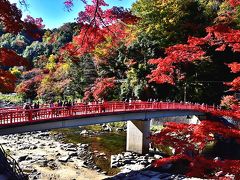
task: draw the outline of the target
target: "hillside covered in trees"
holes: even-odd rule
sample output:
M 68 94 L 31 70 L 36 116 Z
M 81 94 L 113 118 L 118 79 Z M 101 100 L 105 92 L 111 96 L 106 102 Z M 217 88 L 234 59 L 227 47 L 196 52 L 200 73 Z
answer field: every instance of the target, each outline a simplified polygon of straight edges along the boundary
M 154 1 L 150 2 L 142 0 L 135 2 L 130 10 L 119 7 L 108 9 L 104 2 L 99 3 L 96 15 L 92 12 L 97 4 L 86 5 L 85 11 L 79 13 L 76 23 L 67 23 L 56 29 L 44 29 L 44 22 L 39 18 L 35 19 L 29 16 L 24 22 L 32 23 L 37 26 L 37 34 L 31 35 L 26 29 L 15 32 L 9 31 L 3 21 L 0 33 L 0 48 L 13 51 L 25 59 L 28 65 L 24 67 L 8 66 L 2 68 L 11 70 L 9 76 L 15 75 L 16 88 L 10 83 L 11 88 L 0 87 L 3 92 L 11 92 L 15 91 L 25 98 L 48 100 L 54 100 L 66 98 L 82 98 L 91 100 L 101 98 L 112 100 L 131 98 L 144 100 L 151 99 L 183 101 L 185 95 L 186 101 L 214 104 L 218 104 L 223 96 L 233 93 L 227 92 L 229 88 L 225 83 L 232 81 L 236 75 L 225 65 L 237 61 L 239 53 L 229 47 L 216 49 L 219 43 L 198 44 L 193 37 L 205 37 L 210 36 L 209 28 L 211 27 L 226 26 L 238 28 L 238 16 L 231 16 L 232 13 L 236 13 L 228 2 L 222 1 L 206 1 L 202 0 L 194 1 Z M 167 57 L 172 56 L 179 51 L 189 51 L 184 44 L 195 45 L 193 52 L 187 52 L 190 56 L 195 53 L 192 59 L 185 62 L 184 58 L 174 59 L 170 62 Z M 161 60 L 169 68 L 155 69 L 157 59 Z M 200 45 L 204 52 L 199 52 Z
M 236 96 L 240 89 L 240 0 L 137 0 L 129 10 L 122 7 L 109 7 L 104 0 L 93 0 L 89 2 L 82 0 L 85 4 L 85 9 L 79 13 L 75 23 L 67 23 L 56 29 L 44 29 L 44 23 L 41 18 L 35 18 L 28 16 L 25 20 L 21 19 L 21 12 L 14 4 L 10 4 L 7 0 L 0 0 L 1 7 L 0 16 L 0 92 L 7 93 L 16 92 L 26 99 L 49 101 L 56 101 L 60 99 L 80 99 L 87 101 L 102 99 L 107 100 L 124 100 L 129 98 L 142 100 L 157 99 L 163 101 L 189 101 L 195 103 L 214 104 L 231 111 L 218 111 L 210 113 L 220 116 L 228 116 L 240 120 L 239 100 Z M 180 161 L 188 167 L 185 174 L 189 176 L 211 178 L 223 177 L 229 173 L 240 179 L 239 157 L 230 157 L 223 153 L 218 156 L 223 159 L 218 160 L 204 155 L 204 149 L 211 143 L 222 143 L 230 142 L 239 147 L 239 128 L 226 125 L 217 120 L 207 119 L 196 125 L 168 123 L 160 133 L 151 137 L 152 141 L 160 146 L 164 145 L 175 149 L 175 153 L 170 156 L 154 163 L 154 166 L 159 167 L 170 162 Z M 70 12 L 73 5 L 73 0 L 68 0 L 63 3 Z M 20 0 L 23 5 L 26 0 Z

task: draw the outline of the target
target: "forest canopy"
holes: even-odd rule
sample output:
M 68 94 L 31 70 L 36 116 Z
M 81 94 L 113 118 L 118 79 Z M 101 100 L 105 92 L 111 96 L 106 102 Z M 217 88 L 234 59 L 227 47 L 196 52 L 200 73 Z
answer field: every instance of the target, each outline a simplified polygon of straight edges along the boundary
M 20 95 L 26 100 L 40 100 L 44 102 L 51 102 L 59 100 L 72 100 L 81 99 L 81 101 L 115 100 L 122 101 L 128 99 L 147 101 L 169 101 L 186 102 L 216 105 L 223 109 L 206 112 L 208 116 L 198 124 L 166 123 L 162 131 L 149 138 L 160 148 L 164 146 L 176 150 L 168 157 L 154 162 L 153 167 L 161 167 L 169 163 L 184 162 L 187 167 L 185 174 L 189 176 L 209 178 L 224 178 L 228 173 L 232 174 L 239 180 L 240 175 L 239 157 L 232 159 L 223 155 L 221 160 L 204 156 L 204 150 L 211 143 L 216 145 L 232 143 L 239 148 L 239 128 L 226 125 L 220 117 L 226 116 L 232 119 L 240 120 L 239 99 L 240 77 L 240 0 L 136 0 L 130 9 L 122 7 L 111 7 L 103 0 L 81 0 L 85 7 L 78 15 L 75 22 L 63 24 L 60 28 L 47 29 L 41 17 L 35 18 L 28 15 L 24 20 L 21 10 L 7 0 L 0 0 L 0 92 L 5 93 L 15 92 Z M 78 5 L 72 0 L 67 0 L 62 2 L 66 9 L 70 12 L 74 6 Z M 20 4 L 27 8 L 28 0 L 19 0 Z

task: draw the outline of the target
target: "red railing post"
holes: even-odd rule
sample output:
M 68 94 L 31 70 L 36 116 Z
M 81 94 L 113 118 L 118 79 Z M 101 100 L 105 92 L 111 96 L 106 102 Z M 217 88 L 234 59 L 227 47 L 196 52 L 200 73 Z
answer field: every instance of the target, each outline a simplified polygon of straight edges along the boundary
M 28 114 L 29 112 L 28 121 L 32 121 L 32 110 L 30 110 L 29 109 Z
M 69 116 L 73 116 L 73 114 L 72 107 L 70 107 L 68 108 L 69 114 Z
M 10 113 L 10 124 L 12 124 L 13 120 L 13 115 L 14 114 Z
M 84 104 L 84 111 L 86 115 L 87 113 L 87 105 L 88 107 L 87 103 L 85 106 Z

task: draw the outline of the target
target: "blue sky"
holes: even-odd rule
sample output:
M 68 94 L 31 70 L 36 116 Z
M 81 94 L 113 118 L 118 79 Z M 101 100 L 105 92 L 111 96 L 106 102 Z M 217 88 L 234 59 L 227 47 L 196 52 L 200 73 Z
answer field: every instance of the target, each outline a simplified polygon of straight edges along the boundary
M 23 13 L 23 17 L 24 17 L 29 14 L 33 17 L 36 18 L 40 17 L 42 18 L 46 28 L 56 28 L 62 25 L 66 22 L 72 22 L 76 21 L 74 20 L 77 16 L 79 11 L 84 10 L 84 4 L 79 0 L 74 0 L 74 6 L 71 12 L 67 12 L 63 5 L 64 0 L 26 0 L 29 5 L 29 12 L 22 9 Z M 114 6 L 122 6 L 126 8 L 130 8 L 132 3 L 136 0 L 105 0 L 109 5 L 109 7 Z M 17 0 L 8 0 L 12 3 L 16 3 L 19 1 Z

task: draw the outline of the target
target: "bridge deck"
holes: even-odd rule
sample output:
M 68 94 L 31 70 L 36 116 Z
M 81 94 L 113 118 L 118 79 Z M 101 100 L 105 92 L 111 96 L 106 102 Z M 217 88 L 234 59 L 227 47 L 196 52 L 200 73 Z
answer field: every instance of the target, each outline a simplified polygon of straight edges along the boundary
M 16 126 L 26 124 L 33 124 L 42 122 L 46 122 L 50 120 L 56 120 L 73 119 L 90 116 L 97 116 L 109 113 L 114 113 L 115 114 L 127 112 L 134 112 L 156 110 L 192 110 L 202 112 L 207 109 L 215 109 L 210 106 L 206 106 L 195 104 L 174 103 L 162 102 L 133 102 L 129 103 L 123 102 L 106 102 L 102 104 L 93 104 L 89 105 L 79 104 L 74 106 L 68 107 L 61 107 L 45 108 L 26 110 L 19 108 L 19 107 L 15 109 L 13 108 L 0 109 L 0 128 L 12 126 Z

